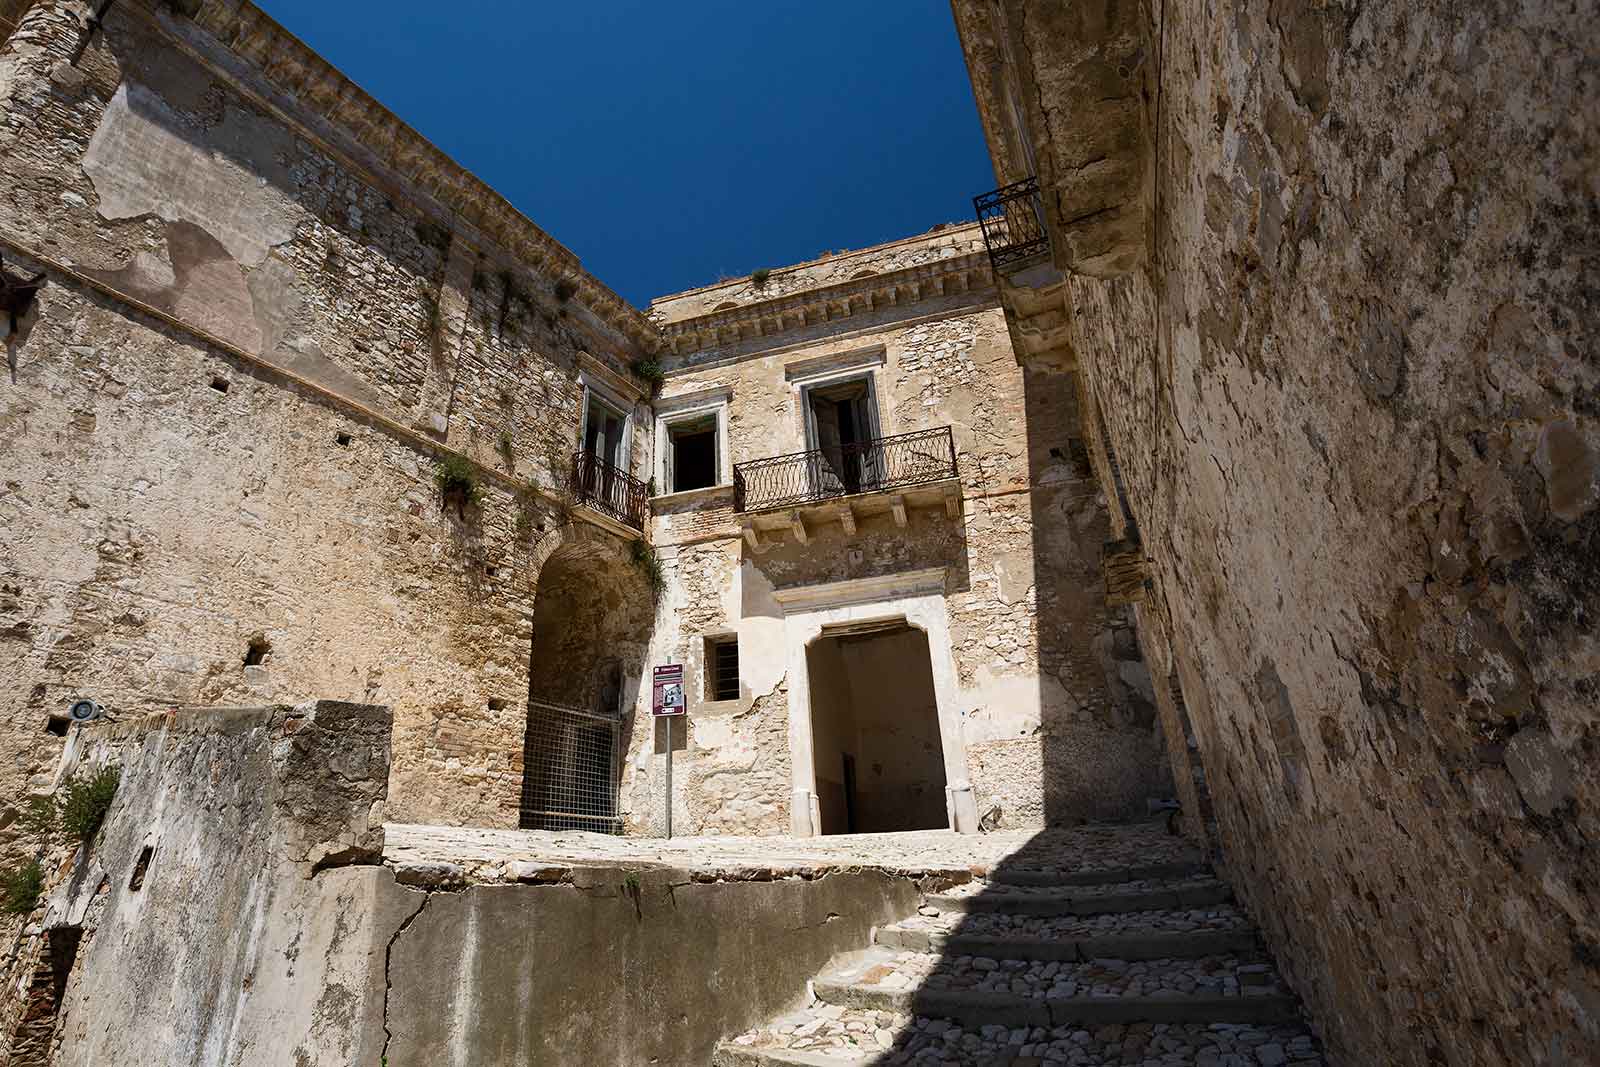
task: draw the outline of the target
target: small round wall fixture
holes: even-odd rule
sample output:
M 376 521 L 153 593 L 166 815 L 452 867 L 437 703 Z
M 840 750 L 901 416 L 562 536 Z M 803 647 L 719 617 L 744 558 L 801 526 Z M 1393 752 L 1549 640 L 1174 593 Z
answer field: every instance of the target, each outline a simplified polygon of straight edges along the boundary
M 68 716 L 73 723 L 86 723 L 100 718 L 103 714 L 103 707 L 91 699 L 79 697 L 69 705 Z

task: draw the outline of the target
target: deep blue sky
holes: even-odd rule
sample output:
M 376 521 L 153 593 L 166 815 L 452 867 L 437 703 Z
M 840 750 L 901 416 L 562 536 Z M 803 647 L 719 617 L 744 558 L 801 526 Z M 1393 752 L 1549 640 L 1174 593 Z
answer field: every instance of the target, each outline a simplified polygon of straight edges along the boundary
M 783 3 L 718 0 L 537 0 L 523 5 L 465 0 L 448 3 L 257 0 L 264 9 L 582 258 L 589 270 L 641 308 L 651 297 L 813 257 L 826 250 L 861 247 L 971 216 L 970 198 L 994 184 L 951 14 L 946 0 L 817 0 Z

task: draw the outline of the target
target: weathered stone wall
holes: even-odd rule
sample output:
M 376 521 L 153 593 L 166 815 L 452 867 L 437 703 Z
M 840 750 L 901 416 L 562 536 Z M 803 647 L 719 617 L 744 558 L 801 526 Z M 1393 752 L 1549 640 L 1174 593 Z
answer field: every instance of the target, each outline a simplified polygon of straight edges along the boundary
M 685 662 L 691 701 L 687 740 L 675 758 L 675 825 L 693 830 L 782 833 L 790 829 L 789 659 L 780 594 L 795 588 L 944 567 L 963 734 L 980 809 L 998 802 L 1006 826 L 1128 815 L 1168 788 L 1154 734 L 1154 698 L 1126 620 L 1104 608 L 1099 559 L 1106 532 L 1105 507 L 1087 467 L 1071 458 L 1076 409 L 1063 401 L 1060 375 L 1019 369 L 992 289 L 940 285 L 916 298 L 864 307 L 847 294 L 838 298 L 851 315 L 736 339 L 669 359 L 661 401 L 731 389 L 727 418 L 728 450 L 734 463 L 805 450 L 804 419 L 786 368 L 859 358 L 875 368 L 880 433 L 887 435 L 951 425 L 959 460 L 964 505 L 955 519 L 942 506 L 911 508 L 904 528 L 888 513 L 858 515 L 850 531 L 835 517 L 810 517 L 806 541 L 762 530 L 759 550 L 744 542 L 726 490 L 706 490 L 656 499 L 655 537 L 667 566 L 668 592 L 653 657 Z M 738 633 L 745 690 L 740 701 L 703 703 L 704 634 Z M 634 751 L 628 771 L 633 807 L 658 819 L 664 786 L 656 752 Z M 941 235 L 885 246 L 885 270 L 924 265 L 971 249 Z M 871 265 L 883 257 L 868 249 L 854 255 Z M 679 306 L 674 296 L 656 302 L 656 311 Z
M 1600 371 L 1593 356 L 1597 142 L 1591 89 L 1593 6 L 1177 4 L 1150 28 L 1159 84 L 1147 102 L 1157 135 L 1149 268 L 1114 280 L 1071 279 L 1075 348 L 1108 422 L 1161 593 L 1140 614 L 1155 659 L 1174 663 L 1195 724 L 1235 884 L 1250 903 L 1335 1049 L 1348 1063 L 1561 1064 L 1600 1060 L 1597 724 L 1600 588 Z M 1071 115 L 1070 78 L 1036 76 L 1045 114 Z M 1046 20 L 1020 25 L 1034 64 L 1049 65 L 1053 46 Z
M 523 264 L 467 221 L 488 222 L 483 210 L 450 212 L 374 153 L 425 144 L 328 69 L 318 87 L 346 85 L 345 113 L 387 131 L 365 140 L 272 83 L 316 59 L 257 12 L 254 34 L 221 40 L 162 5 L 118 4 L 73 66 L 87 6 L 55 0 L 34 5 L 0 53 L 0 243 L 13 274 L 45 270 L 46 286 L 13 338 L 0 391 L 0 446 L 9 458 L 0 513 L 0 794 L 0 862 L 26 857 L 14 805 L 41 783 L 61 744 L 44 727 L 72 695 L 91 694 L 117 715 L 180 706 L 340 697 L 395 706 L 394 810 L 408 819 L 515 826 L 538 567 L 574 528 L 559 492 L 577 439 L 579 372 L 586 365 L 626 381 L 630 320 L 570 257 L 507 207 L 496 231 L 520 250 L 543 241 Z M 470 507 L 441 501 L 434 473 L 449 451 L 470 461 L 480 499 Z M 254 67 L 235 50 L 259 47 L 277 63 Z

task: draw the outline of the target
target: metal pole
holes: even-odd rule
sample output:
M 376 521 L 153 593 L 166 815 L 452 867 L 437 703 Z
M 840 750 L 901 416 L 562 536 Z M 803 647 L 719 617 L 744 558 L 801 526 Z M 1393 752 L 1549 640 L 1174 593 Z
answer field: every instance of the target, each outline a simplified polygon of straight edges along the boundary
M 666 790 L 665 835 L 669 840 L 672 836 L 672 813 L 673 805 L 672 782 L 673 746 L 673 725 L 674 715 L 668 714 L 666 718 Z

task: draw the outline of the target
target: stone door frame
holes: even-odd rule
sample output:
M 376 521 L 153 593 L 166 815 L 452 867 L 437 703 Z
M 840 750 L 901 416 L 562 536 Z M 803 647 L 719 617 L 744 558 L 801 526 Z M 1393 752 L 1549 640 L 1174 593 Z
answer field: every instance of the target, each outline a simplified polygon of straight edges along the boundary
M 950 828 L 966 834 L 978 831 L 976 798 L 970 782 L 960 707 L 960 688 L 950 640 L 949 617 L 945 599 L 945 567 L 937 567 L 872 578 L 847 580 L 775 591 L 774 596 L 783 609 L 789 685 L 788 726 L 791 772 L 791 833 L 804 838 L 820 834 L 820 805 L 816 790 L 815 755 L 807 651 L 830 628 L 852 623 L 901 622 L 926 634 L 946 780 L 946 802 Z

